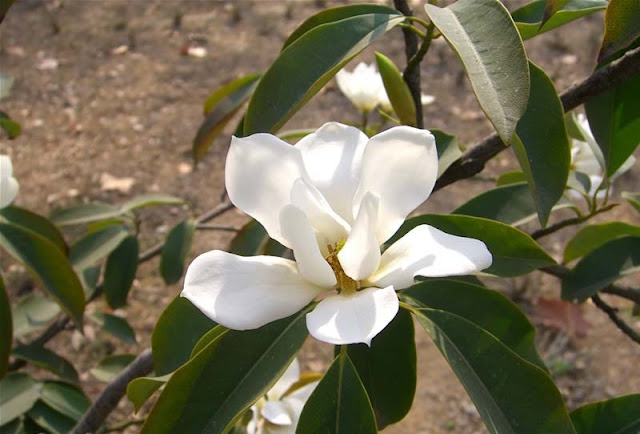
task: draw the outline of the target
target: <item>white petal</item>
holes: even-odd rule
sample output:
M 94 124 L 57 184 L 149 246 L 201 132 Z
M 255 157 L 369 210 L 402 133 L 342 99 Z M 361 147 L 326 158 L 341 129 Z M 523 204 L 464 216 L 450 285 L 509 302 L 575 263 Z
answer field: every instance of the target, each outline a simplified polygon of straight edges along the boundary
M 380 266 L 377 272 L 366 281 L 377 286 L 393 285 L 398 290 L 413 285 L 415 275 L 429 277 L 438 277 L 464 275 L 482 270 L 490 266 L 492 262 L 492 256 L 483 241 L 448 234 L 436 228 L 426 225 L 421 225 L 414 228 L 388 248 L 382 255 Z
M 427 105 L 431 104 L 435 101 L 435 97 L 434 96 L 422 93 L 421 96 L 421 105 Z
M 279 401 L 267 401 L 264 405 L 262 409 L 262 415 L 267 421 L 276 425 L 291 425 L 293 421 L 286 408 L 285 404 Z
M 380 262 L 380 250 L 375 231 L 377 223 L 379 204 L 379 199 L 374 193 L 367 193 L 363 199 L 356 219 L 347 240 L 345 244 L 338 254 L 338 259 L 343 269 L 348 276 L 355 280 L 362 280 L 370 276 L 377 269 Z
M 304 280 L 297 270 L 295 262 L 283 258 L 266 256 L 242 257 L 220 251 L 210 251 L 199 256 L 192 262 L 187 271 L 182 296 L 187 298 L 207 316 L 223 326 L 237 330 L 255 329 L 275 320 L 287 317 L 299 311 L 324 290 Z
M 17 180 L 12 177 L 7 178 L 0 178 L 0 208 L 3 208 L 9 205 L 14 200 L 17 195 L 19 190 L 19 186 Z
M 368 140 L 367 136 L 357 128 L 338 123 L 332 122 L 325 124 L 314 133 L 303 138 L 295 145 L 302 153 L 306 168 L 313 183 L 326 199 L 334 211 L 349 223 L 353 222 L 354 216 L 352 206 L 354 196 L 358 187 L 362 156 L 363 152 Z
M 390 129 L 371 138 L 366 146 L 363 156 L 361 179 L 355 199 L 354 207 L 358 207 L 361 199 L 368 191 L 377 194 L 380 198 L 376 235 L 379 245 L 390 238 L 400 226 L 408 214 L 428 198 L 435 184 L 438 168 L 437 153 L 434 136 L 428 131 L 405 126 L 398 126 Z
M 226 161 L 225 176 L 225 185 L 232 203 L 240 209 L 260 222 L 265 228 L 271 237 L 288 247 L 286 240 L 282 237 L 280 230 L 279 215 L 281 209 L 290 202 L 290 194 L 294 181 L 299 178 L 307 178 L 300 150 L 269 134 L 260 133 L 244 138 L 233 137 Z
M 295 358 L 280 378 L 269 391 L 267 394 L 267 396 L 271 401 L 280 400 L 286 391 L 295 383 L 300 379 L 300 370 L 298 360 Z
M 12 162 L 10 158 L 8 156 L 4 155 L 0 155 L 0 178 L 8 178 L 12 176 Z
M 337 73 L 336 78 L 339 88 L 348 99 L 359 109 L 367 112 L 375 108 L 379 101 L 379 90 L 383 85 L 382 79 L 375 66 L 360 62 L 351 73 L 343 69 Z
M 321 287 L 330 288 L 336 284 L 336 280 L 335 275 L 332 269 L 321 253 L 314 233 L 305 214 L 294 205 L 288 205 L 283 208 L 280 217 L 282 233 L 289 242 L 293 250 L 300 274 L 307 280 L 312 283 Z
M 321 301 L 312 312 L 308 313 L 306 317 L 307 327 L 312 336 L 319 340 L 336 345 L 363 343 L 370 345 L 371 341 L 395 316 L 399 307 L 398 299 L 392 286 L 384 288 L 369 288 L 350 294 L 341 294 L 329 296 Z

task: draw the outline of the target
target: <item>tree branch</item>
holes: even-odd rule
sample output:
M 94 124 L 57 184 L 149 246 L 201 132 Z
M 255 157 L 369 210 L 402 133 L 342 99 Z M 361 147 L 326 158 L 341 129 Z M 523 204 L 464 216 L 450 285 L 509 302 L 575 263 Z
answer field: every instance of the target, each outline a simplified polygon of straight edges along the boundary
M 618 311 L 613 307 L 609 305 L 605 302 L 596 294 L 591 297 L 591 298 L 595 305 L 601 310 L 606 313 L 612 322 L 626 335 L 640 345 L 640 334 L 617 315 Z
M 564 228 L 571 226 L 580 224 L 585 222 L 589 220 L 595 216 L 601 213 L 608 211 L 618 205 L 616 204 L 609 204 L 589 214 L 582 216 L 571 218 L 561 221 L 546 228 L 537 230 L 531 233 L 531 237 L 536 240 L 554 233 Z

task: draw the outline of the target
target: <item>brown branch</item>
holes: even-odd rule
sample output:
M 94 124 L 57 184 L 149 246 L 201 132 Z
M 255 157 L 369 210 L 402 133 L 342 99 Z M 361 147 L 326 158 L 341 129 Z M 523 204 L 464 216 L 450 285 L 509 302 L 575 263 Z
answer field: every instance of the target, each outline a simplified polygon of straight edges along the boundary
M 596 294 L 591 297 L 591 298 L 595 305 L 601 310 L 606 313 L 612 322 L 626 335 L 640 345 L 640 333 L 639 333 L 618 316 L 618 312 L 617 309 L 609 305 L 605 302 Z
M 572 86 L 563 92 L 560 96 L 565 112 L 573 109 L 586 102 L 592 97 L 615 87 L 631 77 L 635 74 L 640 73 L 640 47 L 627 52 L 624 56 L 605 67 L 598 69 L 589 77 L 580 83 Z M 464 153 L 460 158 L 449 167 L 437 181 L 434 191 L 438 190 L 459 180 L 469 178 L 482 171 L 489 160 L 508 147 L 497 135 L 493 134 L 487 137 Z
M 107 417 L 116 407 L 121 398 L 125 395 L 128 383 L 134 379 L 148 374 L 153 369 L 153 363 L 152 354 L 150 349 L 146 349 L 130 364 L 113 379 L 102 391 L 69 434 L 81 434 L 94 433 L 103 424 Z
M 537 230 L 531 233 L 531 237 L 536 240 L 554 233 L 564 228 L 575 225 L 581 224 L 589 220 L 595 216 L 602 213 L 606 212 L 618 205 L 616 204 L 610 204 L 597 210 L 592 213 L 582 216 L 571 218 L 561 221 L 546 228 Z

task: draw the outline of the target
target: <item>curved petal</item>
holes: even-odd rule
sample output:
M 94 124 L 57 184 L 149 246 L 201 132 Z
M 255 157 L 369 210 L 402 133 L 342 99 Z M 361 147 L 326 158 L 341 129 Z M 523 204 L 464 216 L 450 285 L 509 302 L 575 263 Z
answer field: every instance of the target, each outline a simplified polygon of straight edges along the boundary
M 369 288 L 350 294 L 341 294 L 329 296 L 321 301 L 314 310 L 306 315 L 307 327 L 312 336 L 319 340 L 336 345 L 363 343 L 370 345 L 371 341 L 395 316 L 400 305 L 392 285 L 385 288 Z
M 305 281 L 298 272 L 295 262 L 283 258 L 266 256 L 242 257 L 220 251 L 210 251 L 199 256 L 192 262 L 186 273 L 184 287 L 181 296 L 186 297 L 209 318 L 226 327 L 237 330 L 245 330 L 258 328 L 270 322 L 292 315 L 300 310 L 325 290 Z
M 17 195 L 19 190 L 19 186 L 17 180 L 12 177 L 7 178 L 0 178 L 0 208 L 7 206 L 14 200 Z
M 280 378 L 274 385 L 267 393 L 268 399 L 272 401 L 276 400 L 280 400 L 284 394 L 290 387 L 300 379 L 300 369 L 298 361 L 295 357 L 292 362 Z
M 343 247 L 338 254 L 338 259 L 345 273 L 354 280 L 362 280 L 368 277 L 375 272 L 379 265 L 381 256 L 379 246 L 375 232 L 377 221 L 379 205 L 379 199 L 374 193 L 367 193 L 363 199 L 358 214 L 348 238 Z
M 328 288 L 332 288 L 337 282 L 332 268 L 324 258 L 321 253 L 314 233 L 305 214 L 294 205 L 288 205 L 283 208 L 280 217 L 282 234 L 289 241 L 294 253 L 300 274 L 307 280 L 312 283 L 321 287 Z
M 299 178 L 308 178 L 299 150 L 272 135 L 259 133 L 245 138 L 233 137 L 231 143 L 226 162 L 225 175 L 225 185 L 231 201 L 234 205 L 261 223 L 272 238 L 290 248 L 280 231 L 279 214 L 281 209 L 290 202 L 290 194 L 294 181 Z
M 378 271 L 366 281 L 372 285 L 381 286 L 393 285 L 398 290 L 413 285 L 415 275 L 429 277 L 440 277 L 470 274 L 484 269 L 490 266 L 492 262 L 492 256 L 483 242 L 479 240 L 451 235 L 429 225 L 420 225 L 410 231 L 387 249 L 382 256 Z
M 303 138 L 295 145 L 302 153 L 306 168 L 312 181 L 333 209 L 337 213 L 349 223 L 353 222 L 354 216 L 352 208 L 353 198 L 358 187 L 362 155 L 368 140 L 367 136 L 357 128 L 334 122 L 324 124 L 315 132 Z
M 288 409 L 284 403 L 276 400 L 277 401 L 267 401 L 264 405 L 261 412 L 262 416 L 269 422 L 276 425 L 291 425 L 293 421 L 288 411 Z
M 339 88 L 346 97 L 359 109 L 366 112 L 373 110 L 379 101 L 378 97 L 380 88 L 384 86 L 381 76 L 374 65 L 369 65 L 361 62 L 350 72 L 345 69 L 340 70 L 336 75 L 336 80 Z
M 437 177 L 438 163 L 434 136 L 428 131 L 405 126 L 398 126 L 390 129 L 371 138 L 366 146 L 363 156 L 361 178 L 354 204 L 355 209 L 367 192 L 376 193 L 380 198 L 376 235 L 380 245 L 393 235 L 403 222 L 407 215 L 427 199 L 433 189 Z

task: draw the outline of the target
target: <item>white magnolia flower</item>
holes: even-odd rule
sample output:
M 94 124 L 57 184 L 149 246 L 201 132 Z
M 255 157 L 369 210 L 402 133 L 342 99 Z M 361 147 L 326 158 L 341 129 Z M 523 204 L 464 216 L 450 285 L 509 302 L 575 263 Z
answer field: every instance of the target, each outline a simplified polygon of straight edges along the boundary
M 340 70 L 336 75 L 337 84 L 342 93 L 360 110 L 364 112 L 369 112 L 384 101 L 388 101 L 381 75 L 374 64 L 370 65 L 360 62 L 351 73 L 345 69 Z
M 3 208 L 7 206 L 14 200 L 17 195 L 19 187 L 17 180 L 12 175 L 12 171 L 13 171 L 11 159 L 5 155 L 0 155 L 0 208 Z
M 318 381 L 310 382 L 294 390 L 290 388 L 300 381 L 300 368 L 296 358 L 281 377 L 267 394 L 265 398 L 260 399 L 251 409 L 253 416 L 247 427 L 248 434 L 294 434 L 304 405 L 317 385 Z
M 477 240 L 450 235 L 428 225 L 418 225 L 381 254 L 380 246 L 396 232 L 408 214 L 428 198 L 434 186 L 437 174 L 437 156 L 434 136 L 427 131 L 400 125 L 368 139 L 359 129 L 336 123 L 328 123 L 292 146 L 269 134 L 257 134 L 244 138 L 233 137 L 226 163 L 226 186 L 231 201 L 240 209 L 260 222 L 271 237 L 294 251 L 295 261 L 271 256 L 241 257 L 221 251 L 211 251 L 196 258 L 187 271 L 182 295 L 217 323 L 236 330 L 254 329 L 297 312 L 318 297 L 325 296 L 305 318 L 310 334 L 320 340 L 337 345 L 370 342 L 396 315 L 399 305 L 395 291 L 413 285 L 415 275 L 434 277 L 469 274 L 489 267 L 492 258 L 484 243 Z
M 393 112 L 393 108 L 390 101 L 385 89 L 383 88 L 382 92 L 379 97 L 380 101 L 380 106 L 384 111 L 389 112 Z M 431 95 L 428 95 L 424 93 L 421 93 L 421 104 L 424 106 L 431 104 L 435 101 L 435 97 Z

